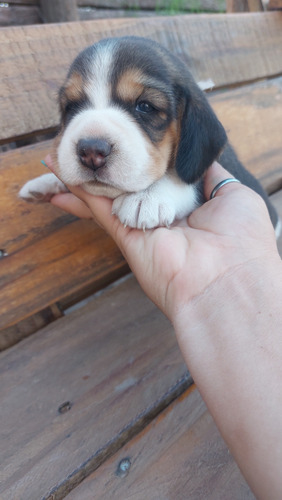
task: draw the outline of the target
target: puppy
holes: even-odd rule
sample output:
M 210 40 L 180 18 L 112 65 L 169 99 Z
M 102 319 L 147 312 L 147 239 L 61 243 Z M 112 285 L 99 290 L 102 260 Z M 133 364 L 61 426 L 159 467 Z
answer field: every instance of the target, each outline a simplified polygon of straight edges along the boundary
M 199 87 L 184 64 L 160 45 L 148 39 L 136 37 L 122 37 L 102 40 L 81 52 L 72 64 L 66 80 L 59 93 L 61 120 L 60 130 L 55 142 L 54 160 L 55 170 L 61 181 L 53 174 L 47 174 L 27 182 L 20 191 L 19 196 L 30 201 L 48 201 L 55 193 L 67 191 L 66 185 L 80 185 L 90 193 L 106 196 L 113 199 L 113 213 L 117 215 L 123 224 L 135 228 L 154 228 L 158 226 L 168 226 L 175 220 L 187 215 L 204 202 L 202 179 L 207 168 L 217 159 L 236 178 L 256 191 L 265 199 L 274 228 L 278 223 L 278 217 L 261 185 L 240 163 L 228 142 L 225 131 Z

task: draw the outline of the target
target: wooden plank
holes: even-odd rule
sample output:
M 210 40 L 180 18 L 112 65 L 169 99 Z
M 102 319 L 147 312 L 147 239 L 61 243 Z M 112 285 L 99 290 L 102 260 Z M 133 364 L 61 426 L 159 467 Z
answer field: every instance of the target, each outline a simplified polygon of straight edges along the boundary
M 186 499 L 193 500 L 205 499 L 212 500 L 254 500 L 254 497 L 229 452 L 218 431 L 197 390 L 192 386 L 139 434 L 107 461 L 67 496 L 66 500 L 93 500 L 93 492 L 95 492 L 95 500 L 110 499 L 124 499 L 139 500 L 147 498 L 151 500 L 167 499 L 180 500 Z M 125 459 L 129 460 L 129 469 L 127 473 L 122 473 L 120 466 Z
M 14 4 L 31 5 L 37 5 L 39 4 L 39 0 L 10 0 L 6 3 L 10 4 Z
M 63 316 L 63 313 L 57 305 L 53 304 L 52 306 L 48 307 L 37 313 L 36 313 L 12 326 L 5 328 L 0 334 L 0 352 L 14 345 L 30 335 L 59 318 Z
M 264 10 L 263 5 L 261 0 L 227 0 L 226 5 L 226 7 L 227 13 L 242 12 L 259 12 Z
M 176 16 L 139 19 L 128 19 L 104 20 L 53 25 L 6 28 L 0 31 L 0 80 L 1 90 L 0 107 L 2 119 L 0 125 L 0 141 L 6 141 L 12 137 L 55 127 L 58 122 L 58 113 L 56 93 L 64 78 L 69 64 L 80 49 L 106 36 L 137 35 L 150 37 L 164 44 L 188 64 L 197 80 L 212 78 L 216 87 L 234 84 L 282 73 L 282 14 L 276 12 L 262 14 L 206 15 Z
M 106 233 L 89 220 L 80 221 L 48 204 L 32 205 L 18 199 L 17 194 L 21 185 L 28 179 L 46 172 L 40 161 L 50 149 L 50 142 L 47 142 L 23 148 L 2 154 L 0 160 L 0 187 L 2 195 L 1 202 L 1 240 L 0 247 L 7 254 L 0 261 L 0 330 L 12 325 L 62 299 L 66 302 L 67 297 L 71 297 L 76 293 L 80 298 L 87 293 L 91 293 L 128 272 L 128 267 L 116 246 Z
M 242 12 L 248 12 L 248 1 L 246 0 L 227 0 L 226 5 L 226 7 L 227 13 Z
M 181 355 L 170 323 L 143 293 L 134 279 L 130 278 L 126 282 L 97 298 L 83 308 L 58 321 L 0 355 L 1 376 L 0 395 L 0 422 L 2 439 L 0 452 L 1 470 L 0 496 L 2 500 L 19 499 L 37 500 L 45 498 L 60 499 L 75 485 L 139 431 L 176 397 L 192 383 Z
M 30 5 L 26 6 L 14 5 L 8 5 L 0 7 L 0 27 L 5 27 L 15 25 L 28 25 L 37 23 L 41 23 L 41 20 L 38 7 Z
M 259 178 L 267 191 L 271 193 L 282 187 L 282 143 L 281 139 L 282 119 L 282 77 L 268 81 L 264 81 L 227 92 L 218 93 L 211 97 L 211 102 L 219 118 L 225 126 L 230 140 L 243 163 L 255 176 Z
M 269 0 L 268 7 L 269 10 L 276 9 L 282 9 L 282 0 Z
M 58 22 L 63 22 L 78 21 L 78 14 L 76 0 L 48 0 L 48 2 L 45 0 L 39 0 L 39 4 L 43 22 L 50 23 Z

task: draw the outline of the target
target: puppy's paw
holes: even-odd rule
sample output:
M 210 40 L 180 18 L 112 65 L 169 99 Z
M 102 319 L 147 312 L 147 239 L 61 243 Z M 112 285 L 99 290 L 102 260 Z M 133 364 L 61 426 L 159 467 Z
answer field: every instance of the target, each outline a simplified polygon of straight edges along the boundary
M 49 202 L 53 195 L 63 192 L 67 192 L 68 190 L 64 184 L 52 173 L 49 173 L 33 179 L 27 182 L 21 189 L 19 193 L 19 197 L 27 201 L 32 202 Z
M 125 226 L 141 229 L 151 229 L 160 226 L 169 226 L 174 220 L 176 216 L 176 212 L 173 204 L 168 204 L 154 193 L 149 191 L 143 191 L 135 193 L 119 195 L 114 201 L 113 204 L 112 213 L 116 215 Z

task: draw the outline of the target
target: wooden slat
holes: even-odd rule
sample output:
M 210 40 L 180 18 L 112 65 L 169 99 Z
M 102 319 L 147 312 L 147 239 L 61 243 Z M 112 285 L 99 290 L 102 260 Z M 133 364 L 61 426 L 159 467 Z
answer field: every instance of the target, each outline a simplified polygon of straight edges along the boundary
M 120 254 L 110 239 L 90 221 L 79 221 L 47 204 L 35 205 L 18 200 L 17 195 L 20 187 L 29 179 L 46 171 L 39 162 L 51 148 L 51 142 L 46 142 L 3 154 L 0 160 L 0 189 L 2 193 L 1 205 L 1 236 L 0 247 L 9 255 L 0 260 L 0 305 L 1 329 L 6 328 L 50 306 L 56 301 L 63 301 L 65 306 L 73 300 L 74 293 L 78 297 L 106 284 L 125 273 L 127 268 Z M 282 77 L 269 81 L 262 82 L 227 92 L 211 95 L 211 103 L 228 131 L 232 143 L 236 148 L 239 156 L 249 169 L 260 179 L 268 192 L 273 192 L 282 186 L 281 160 L 282 156 L 281 131 L 282 117 Z
M 0 498 L 4 500 L 17 499 L 39 500 L 45 498 L 60 499 L 75 485 L 139 431 L 160 411 L 190 385 L 191 381 L 181 355 L 170 323 L 144 295 L 134 279 L 130 278 L 118 287 L 94 300 L 85 307 L 58 321 L 0 355 L 1 376 L 0 393 L 0 417 L 1 439 L 0 455 L 1 471 Z
M 268 9 L 282 9 L 282 0 L 269 0 L 268 7 Z
M 17 194 L 21 185 L 28 179 L 46 172 L 40 161 L 50 149 L 50 141 L 2 154 L 0 159 L 1 211 L 1 240 L 0 247 L 8 255 L 0 260 L 0 330 L 12 325 L 62 299 L 66 302 L 67 297 L 71 298 L 76 293 L 79 297 L 99 289 L 128 271 L 128 267 L 113 241 L 90 220 L 81 221 L 47 204 L 32 205 L 18 199 Z
M 226 3 L 226 9 L 227 13 L 242 12 L 259 12 L 264 10 L 263 7 L 262 0 L 227 0 Z
M 41 20 L 38 7 L 30 5 L 25 6 L 15 5 L 10 5 L 2 8 L 0 5 L 0 27 L 6 26 L 17 25 L 28 25 L 42 22 Z
M 39 4 L 39 0 L 9 0 L 8 4 L 14 4 L 31 5 L 37 5 Z
M 186 499 L 193 500 L 205 499 L 210 500 L 254 500 L 254 497 L 242 476 L 220 435 L 197 390 L 192 386 L 187 392 L 160 415 L 137 436 L 133 439 L 65 498 L 69 500 L 102 500 L 106 499 L 117 500 L 121 499 L 142 500 L 147 498 L 151 500 L 167 499 L 180 500 Z M 127 474 L 120 471 L 120 465 L 125 458 L 130 460 L 130 467 Z
M 0 107 L 1 111 L 0 142 L 12 137 L 54 127 L 58 121 L 56 93 L 64 78 L 69 64 L 80 49 L 106 36 L 137 35 L 150 37 L 164 44 L 187 63 L 198 80 L 212 78 L 216 87 L 234 84 L 282 73 L 282 13 L 270 13 L 222 15 L 199 15 L 138 19 L 123 19 L 80 22 L 75 24 L 34 26 L 4 29 L 0 31 L 0 82 L 1 90 Z
M 40 11 L 42 16 L 43 22 L 55 22 L 59 23 L 63 22 L 78 21 L 78 15 L 77 4 L 76 0 L 48 0 L 48 2 L 45 0 L 39 0 Z
M 211 97 L 211 102 L 219 118 L 225 126 L 230 140 L 243 163 L 256 177 L 260 179 L 266 190 L 270 193 L 274 192 L 282 187 L 282 143 L 281 139 L 282 121 L 282 77 L 268 81 L 264 81 L 227 92 L 219 93 Z
M 32 315 L 27 318 L 20 321 L 16 324 L 5 328 L 0 334 L 0 352 L 14 345 L 30 335 L 35 332 L 59 318 L 63 316 L 63 313 L 56 303 Z

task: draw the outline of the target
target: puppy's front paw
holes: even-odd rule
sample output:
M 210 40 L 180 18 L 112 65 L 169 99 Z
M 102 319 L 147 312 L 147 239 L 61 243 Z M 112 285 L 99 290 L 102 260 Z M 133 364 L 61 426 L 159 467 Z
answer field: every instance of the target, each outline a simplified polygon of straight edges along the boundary
M 114 199 L 112 212 L 119 217 L 120 221 L 126 226 L 145 230 L 146 229 L 151 229 L 160 226 L 169 226 L 174 221 L 176 214 L 174 207 L 171 205 L 167 204 L 155 194 L 148 191 L 142 191 L 136 193 L 119 195 L 115 200 Z
M 36 178 L 29 181 L 22 187 L 19 193 L 19 197 L 27 201 L 34 202 L 49 202 L 53 195 L 62 192 L 66 192 L 68 191 L 65 185 L 52 173 L 48 173 Z

